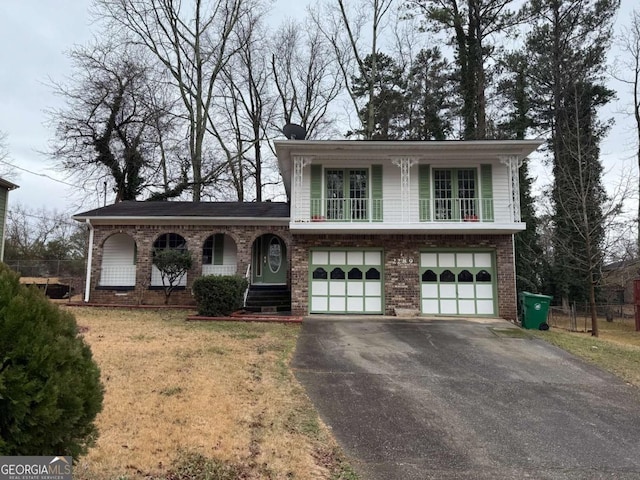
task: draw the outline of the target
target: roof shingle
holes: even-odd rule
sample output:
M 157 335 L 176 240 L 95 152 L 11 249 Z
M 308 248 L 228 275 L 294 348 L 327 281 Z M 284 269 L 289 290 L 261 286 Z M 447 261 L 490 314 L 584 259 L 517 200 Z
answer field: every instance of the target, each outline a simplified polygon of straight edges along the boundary
M 219 218 L 288 218 L 290 214 L 289 204 L 284 202 L 196 202 L 180 201 L 176 202 L 170 201 L 125 201 L 74 215 L 75 219 L 109 217 L 196 217 Z

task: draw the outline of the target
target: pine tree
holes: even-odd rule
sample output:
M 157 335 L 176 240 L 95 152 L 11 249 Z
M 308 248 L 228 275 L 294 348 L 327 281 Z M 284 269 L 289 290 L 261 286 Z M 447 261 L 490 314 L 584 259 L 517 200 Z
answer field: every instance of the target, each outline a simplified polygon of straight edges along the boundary
M 521 220 L 527 224 L 526 230 L 518 233 L 515 237 L 515 248 L 516 282 L 518 291 L 528 291 L 536 293 L 542 289 L 543 263 L 538 228 L 538 220 L 535 214 L 534 200 L 531 192 L 532 180 L 529 174 L 528 159 L 525 159 L 519 171 L 521 216 Z M 505 56 L 503 61 L 506 74 L 498 86 L 498 91 L 504 100 L 504 110 L 508 112 L 504 121 L 498 124 L 498 136 L 510 139 L 525 139 L 528 132 L 533 125 L 530 108 L 530 90 L 528 84 L 527 70 L 528 62 L 523 54 L 517 52 Z
M 554 180 L 552 195 L 555 211 L 553 218 L 554 229 L 552 278 L 547 280 L 553 283 L 556 296 L 566 304 L 569 298 L 576 300 L 588 299 L 591 306 L 592 332 L 597 335 L 597 317 L 595 309 L 595 274 L 602 259 L 601 247 L 603 239 L 601 206 L 605 198 L 601 181 L 602 169 L 599 157 L 599 144 L 607 128 L 597 119 L 597 109 L 611 100 L 613 94 L 604 87 L 603 74 L 607 51 L 611 41 L 612 23 L 619 6 L 619 0 L 535 0 L 529 3 L 528 12 L 536 20 L 527 40 L 527 56 L 530 66 L 529 74 L 533 92 L 532 105 L 537 126 L 550 132 Z
M 450 64 L 442 56 L 439 48 L 422 49 L 416 56 L 410 69 L 406 94 L 409 116 L 405 139 L 412 140 L 444 140 L 452 133 L 452 109 L 451 98 L 453 94 L 451 87 L 452 74 Z
M 370 98 L 370 80 L 373 79 L 373 94 L 372 98 L 374 117 L 371 139 L 377 140 L 398 139 L 403 136 L 406 122 L 406 105 L 405 101 L 406 81 L 402 70 L 391 57 L 383 53 L 378 52 L 375 56 L 371 55 L 365 56 L 362 74 L 352 79 L 353 94 L 358 98 Z M 359 113 L 363 118 L 370 109 L 370 101 L 367 101 Z M 361 135 L 366 135 L 365 129 L 352 132 Z

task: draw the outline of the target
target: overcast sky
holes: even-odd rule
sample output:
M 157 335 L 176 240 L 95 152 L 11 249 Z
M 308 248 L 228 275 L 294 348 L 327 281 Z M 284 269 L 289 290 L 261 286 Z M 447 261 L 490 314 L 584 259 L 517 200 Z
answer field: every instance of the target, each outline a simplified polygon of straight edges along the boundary
M 53 168 L 51 160 L 43 153 L 52 137 L 52 130 L 46 124 L 46 110 L 56 106 L 59 99 L 52 95 L 48 79 L 60 81 L 70 74 L 70 63 L 65 53 L 75 45 L 87 43 L 92 34 L 88 9 L 92 0 L 0 0 L 0 66 L 0 131 L 6 133 L 11 162 L 18 167 L 62 180 L 64 176 Z M 99 197 L 97 192 L 87 204 L 78 205 L 77 196 L 71 197 L 74 188 L 25 171 L 21 171 L 13 180 L 21 187 L 10 194 L 10 208 L 19 203 L 30 208 L 44 208 L 73 213 L 98 206 Z M 602 148 L 605 171 L 623 163 L 633 169 L 633 119 L 616 113 L 631 93 L 620 89 L 618 105 L 610 108 L 606 116 L 616 116 L 616 125 Z M 304 16 L 303 6 L 310 0 L 277 0 L 276 5 L 276 18 Z M 636 0 L 623 0 L 618 24 L 628 22 L 629 14 Z M 548 182 L 545 173 L 539 172 L 541 183 Z

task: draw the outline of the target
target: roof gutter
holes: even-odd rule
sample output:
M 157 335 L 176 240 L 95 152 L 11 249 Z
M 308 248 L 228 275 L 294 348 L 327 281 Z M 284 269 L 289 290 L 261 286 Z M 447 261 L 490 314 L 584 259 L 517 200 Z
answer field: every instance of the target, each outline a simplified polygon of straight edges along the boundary
M 94 229 L 89 218 L 85 220 L 89 230 L 89 242 L 87 260 L 86 280 L 85 285 L 84 303 L 89 302 L 90 295 L 91 275 L 92 258 L 93 254 L 94 233 Z

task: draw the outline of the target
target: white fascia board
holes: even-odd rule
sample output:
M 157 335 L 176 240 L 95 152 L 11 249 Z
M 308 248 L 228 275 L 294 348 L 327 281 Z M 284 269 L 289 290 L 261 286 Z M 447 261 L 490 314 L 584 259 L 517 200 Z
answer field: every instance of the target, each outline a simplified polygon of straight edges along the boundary
M 240 218 L 234 217 L 201 217 L 179 216 L 161 216 L 157 217 L 139 216 L 97 216 L 93 217 L 77 216 L 71 217 L 77 221 L 83 222 L 89 219 L 93 225 L 111 225 L 115 224 L 120 225 L 210 225 L 210 224 L 223 225 L 289 225 L 290 221 L 290 217 L 244 217 Z
M 393 234 L 433 234 L 437 235 L 446 234 L 469 235 L 492 234 L 513 234 L 526 230 L 526 224 L 522 222 L 512 223 L 480 223 L 471 225 L 465 224 L 438 223 L 412 224 L 370 224 L 346 223 L 342 224 L 320 225 L 316 223 L 298 223 L 289 224 L 290 231 L 294 234 L 368 234 L 376 235 Z

